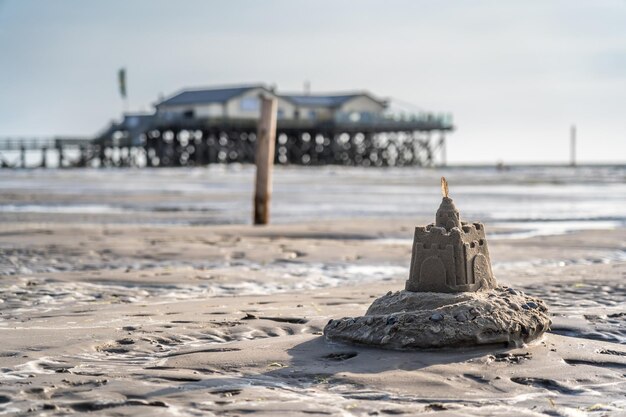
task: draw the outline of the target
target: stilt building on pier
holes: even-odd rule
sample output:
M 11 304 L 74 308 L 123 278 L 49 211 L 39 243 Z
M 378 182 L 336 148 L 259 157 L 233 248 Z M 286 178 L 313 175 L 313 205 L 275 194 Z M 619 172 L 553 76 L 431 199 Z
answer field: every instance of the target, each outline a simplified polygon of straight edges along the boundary
M 112 123 L 92 138 L 36 140 L 22 141 L 15 139 L 0 141 L 0 155 L 8 150 L 19 151 L 21 156 L 13 164 L 5 158 L 0 159 L 3 166 L 26 166 L 24 155 L 26 151 L 39 150 L 41 154 L 41 166 L 48 166 L 49 151 L 56 153 L 58 166 L 146 166 L 150 167 L 203 165 L 217 163 L 254 163 L 257 122 L 260 114 L 260 95 L 272 96 L 277 99 L 277 139 L 275 160 L 277 164 L 317 165 L 394 166 L 416 165 L 421 166 L 445 165 L 446 135 L 454 129 L 450 115 L 425 112 L 409 113 L 392 113 L 389 101 L 378 98 L 367 92 L 316 94 L 283 94 L 270 87 L 259 84 L 253 85 L 182 90 L 156 103 L 153 112 L 140 114 L 132 113 L 125 114 L 121 121 Z M 67 148 L 74 148 L 75 157 L 71 160 L 66 157 Z

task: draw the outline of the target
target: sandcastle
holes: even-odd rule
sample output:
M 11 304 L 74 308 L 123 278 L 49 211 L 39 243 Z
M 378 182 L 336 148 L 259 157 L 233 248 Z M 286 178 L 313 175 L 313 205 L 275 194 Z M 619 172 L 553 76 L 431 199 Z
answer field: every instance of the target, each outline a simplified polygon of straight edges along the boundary
M 330 320 L 323 331 L 327 339 L 397 349 L 452 347 L 502 343 L 518 346 L 541 336 L 549 327 L 551 323 L 544 303 L 517 290 L 498 285 L 492 271 L 484 225 L 478 222 L 470 223 L 461 221 L 460 215 L 448 193 L 447 181 L 442 177 L 443 199 L 437 212 L 435 223 L 415 229 L 409 276 L 404 291 L 390 292 L 374 301 L 364 316 Z

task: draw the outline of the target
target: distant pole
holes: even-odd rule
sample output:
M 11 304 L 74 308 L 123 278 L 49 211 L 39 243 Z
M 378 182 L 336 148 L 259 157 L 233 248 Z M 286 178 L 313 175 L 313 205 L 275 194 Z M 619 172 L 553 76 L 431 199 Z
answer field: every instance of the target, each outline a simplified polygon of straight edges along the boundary
M 261 110 L 260 119 L 258 124 L 256 150 L 256 181 L 254 203 L 254 225 L 264 225 L 269 223 L 269 204 L 271 199 L 272 187 L 272 174 L 275 152 L 277 106 L 277 99 L 261 96 Z
M 572 124 L 570 131 L 570 166 L 574 167 L 576 164 L 576 126 Z

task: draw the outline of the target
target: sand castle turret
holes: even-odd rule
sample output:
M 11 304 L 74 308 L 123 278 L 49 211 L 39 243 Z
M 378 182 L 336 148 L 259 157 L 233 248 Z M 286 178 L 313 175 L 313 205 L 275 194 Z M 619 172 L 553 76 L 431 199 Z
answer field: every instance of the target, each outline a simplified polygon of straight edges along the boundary
M 483 224 L 478 222 L 470 223 L 460 221 L 460 214 L 453 201 L 448 195 L 448 188 L 446 180 L 442 178 L 442 188 L 443 198 L 440 206 L 436 214 L 436 222 L 427 226 L 415 228 L 413 247 L 409 278 L 406 282 L 406 290 L 416 292 L 441 292 L 446 293 L 475 291 L 492 289 L 497 286 L 495 279 L 492 272 L 488 248 Z

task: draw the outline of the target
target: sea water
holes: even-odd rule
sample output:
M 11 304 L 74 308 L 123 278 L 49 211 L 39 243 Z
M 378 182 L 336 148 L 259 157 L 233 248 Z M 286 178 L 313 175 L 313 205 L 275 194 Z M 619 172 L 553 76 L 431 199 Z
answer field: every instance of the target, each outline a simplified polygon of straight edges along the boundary
M 441 198 L 439 178 L 446 175 L 450 185 L 450 195 L 460 210 L 463 218 L 516 229 L 517 237 L 564 233 L 571 230 L 595 228 L 603 229 L 626 226 L 626 165 L 620 166 L 545 167 L 527 166 L 499 170 L 493 167 L 409 168 L 304 167 L 276 167 L 274 171 L 271 216 L 273 223 L 289 223 L 336 219 L 356 219 L 413 217 L 420 221 L 432 218 Z M 68 214 L 86 214 L 93 221 L 98 221 L 98 214 L 107 215 L 105 222 L 171 224 L 202 224 L 251 223 L 255 167 L 238 165 L 215 165 L 199 168 L 126 169 L 0 170 L 0 216 L 6 221 L 11 213 Z

